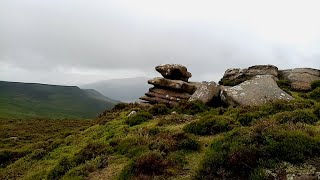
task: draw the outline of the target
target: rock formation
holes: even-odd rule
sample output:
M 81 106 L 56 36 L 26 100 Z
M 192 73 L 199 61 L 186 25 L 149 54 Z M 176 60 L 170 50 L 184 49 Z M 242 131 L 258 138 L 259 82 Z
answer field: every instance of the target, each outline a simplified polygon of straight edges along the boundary
M 157 103 L 161 103 L 169 105 L 175 105 L 179 101 L 183 100 L 187 101 L 196 90 L 197 88 L 197 83 L 191 83 L 187 80 L 192 76 L 190 72 L 188 72 L 186 67 L 176 64 L 165 64 L 156 67 L 155 69 L 163 76 L 163 78 L 159 77 L 154 78 L 148 81 L 148 83 L 154 85 L 154 87 L 149 89 L 149 92 L 139 99 L 146 101 L 145 102 L 153 104 Z
M 224 86 L 221 91 L 221 100 L 227 104 L 230 105 L 252 106 L 264 104 L 264 103 L 276 100 L 291 100 L 294 98 L 279 88 L 275 80 L 275 77 L 271 75 L 256 75 L 255 77 L 240 84 L 232 87 L 228 87 Z
M 223 77 L 219 82 L 220 86 L 213 82 L 188 82 L 191 75 L 184 66 L 177 64 L 164 64 L 155 68 L 163 77 L 154 78 L 148 81 L 148 83 L 154 85 L 141 99 L 151 104 L 162 103 L 169 105 L 174 105 L 182 100 L 194 101 L 199 100 L 206 104 L 217 104 L 213 102 L 217 102 L 220 103 L 221 101 L 228 105 L 237 106 L 252 106 L 264 104 L 264 103 L 277 100 L 291 100 L 294 98 L 278 87 L 277 82 L 279 80 L 287 80 L 293 90 L 310 90 L 312 81 L 320 80 L 320 70 L 308 68 L 300 68 L 285 70 L 278 70 L 277 66 L 269 65 L 255 65 L 245 69 L 235 68 L 226 70 Z

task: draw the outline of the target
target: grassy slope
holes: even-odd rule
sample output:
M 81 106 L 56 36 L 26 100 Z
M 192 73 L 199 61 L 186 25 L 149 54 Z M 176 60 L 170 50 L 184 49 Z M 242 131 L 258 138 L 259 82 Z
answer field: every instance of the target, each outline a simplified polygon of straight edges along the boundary
M 38 117 L 61 118 L 90 118 L 94 117 L 107 108 L 112 108 L 116 101 L 110 100 L 98 94 L 97 92 L 87 90 L 83 90 L 74 86 L 61 86 L 38 84 L 6 82 L 0 81 L 0 117 L 7 118 L 19 118 Z
M 307 124 L 301 123 L 280 122 L 277 118 L 287 112 L 291 113 L 295 109 L 303 109 L 311 114 L 316 107 L 320 106 L 319 102 L 302 98 L 300 93 L 292 93 L 297 100 L 290 103 L 281 102 L 273 104 L 268 104 L 261 107 L 241 108 L 214 108 L 208 109 L 200 105 L 183 106 L 174 110 L 178 112 L 177 114 L 160 115 L 164 110 L 155 111 L 141 106 L 123 107 L 118 110 L 107 112 L 95 121 L 93 125 L 86 129 L 80 128 L 71 133 L 59 132 L 48 141 L 36 143 L 37 139 L 29 138 L 30 142 L 23 145 L 19 141 L 13 141 L 7 138 L 14 135 L 5 121 L 1 126 L 2 132 L 1 138 L 2 144 L 0 152 L 6 150 L 10 152 L 8 163 L 0 167 L 0 179 L 14 178 L 33 179 L 84 179 L 88 177 L 92 179 L 126 179 L 130 178 L 147 179 L 153 178 L 168 179 L 192 179 L 199 177 L 210 179 L 218 174 L 213 174 L 216 172 L 228 174 L 246 172 L 244 179 L 248 179 L 250 173 L 252 179 L 258 179 L 262 176 L 259 168 L 247 163 L 248 159 L 254 159 L 258 150 L 266 148 L 271 152 L 290 154 L 294 153 L 303 160 L 296 164 L 296 156 L 292 157 L 288 156 L 288 161 L 296 166 L 310 161 L 318 162 L 311 164 L 320 172 L 319 159 L 320 150 L 315 146 L 309 146 L 316 149 L 311 152 L 306 148 L 310 138 L 320 145 L 320 123 Z M 221 118 L 227 121 L 219 121 L 213 129 L 207 134 L 200 135 L 187 131 L 185 127 L 200 120 L 212 119 L 215 123 Z M 132 109 L 140 111 L 147 110 L 158 115 L 137 125 L 129 126 L 127 115 Z M 261 168 L 271 169 L 275 167 L 280 169 L 284 160 L 275 154 L 269 158 L 266 166 L 265 157 L 261 156 L 259 160 Z M 296 141 L 298 145 L 282 142 L 283 138 L 297 138 L 307 138 L 308 142 L 300 144 L 300 139 Z M 217 144 L 222 143 L 226 149 L 218 151 L 214 148 L 220 148 Z M 25 131 L 25 137 L 32 137 L 37 131 L 30 133 Z M 38 127 L 37 122 L 29 121 L 34 127 Z M 217 156 L 223 152 L 230 156 Z M 210 128 L 207 123 L 201 130 Z M 260 141 L 259 138 L 264 138 L 269 142 Z M 241 117 L 253 117 L 251 122 L 246 118 Z M 187 115 L 183 113 L 197 113 L 194 115 Z M 15 126 L 18 132 L 22 131 L 19 127 Z M 22 152 L 19 157 L 16 152 Z M 251 149 L 253 145 L 259 147 Z M 281 146 L 276 143 L 280 140 Z M 305 121 L 305 117 L 299 120 Z M 206 111 L 202 113 L 195 112 Z

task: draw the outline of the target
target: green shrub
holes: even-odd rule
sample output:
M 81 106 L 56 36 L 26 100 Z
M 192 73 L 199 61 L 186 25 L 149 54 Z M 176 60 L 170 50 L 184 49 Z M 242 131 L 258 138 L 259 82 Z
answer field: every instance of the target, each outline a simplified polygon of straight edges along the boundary
M 180 101 L 178 105 L 174 107 L 174 111 L 184 114 L 188 114 L 193 115 L 195 114 L 204 112 L 209 110 L 210 108 L 203 103 L 204 102 L 198 101 Z
M 199 142 L 194 139 L 190 138 L 186 138 L 188 139 L 185 139 L 179 142 L 178 148 L 182 150 L 189 151 L 196 151 L 200 149 L 200 145 Z
M 318 157 L 320 153 L 320 136 L 315 132 L 310 134 L 309 130 L 301 128 L 295 124 L 287 125 L 276 125 L 266 121 L 251 127 L 242 127 L 229 132 L 222 138 L 214 141 L 211 145 L 206 153 L 205 157 L 198 170 L 195 179 L 217 179 L 221 178 L 228 179 L 233 179 L 233 177 L 242 177 L 242 179 L 255 179 L 259 179 L 264 177 L 264 175 L 260 168 L 270 168 L 270 165 L 274 166 L 276 164 L 284 161 L 295 164 L 296 163 L 301 163 L 312 157 Z
M 59 163 L 50 171 L 48 175 L 48 179 L 52 180 L 59 179 L 68 171 L 72 168 L 75 167 L 75 163 L 70 158 L 64 157 L 61 159 L 60 159 Z
M 308 95 L 309 98 L 317 101 L 320 101 L 320 87 L 317 87 L 317 88 L 310 92 Z
M 2 150 L 4 151 L 0 151 L 0 168 L 3 167 L 4 167 L 13 162 L 24 156 L 30 152 L 24 151 L 16 151 L 6 150 Z
M 312 124 L 318 121 L 318 119 L 313 113 L 308 111 L 309 110 L 294 110 L 296 111 L 286 112 L 282 112 L 275 115 L 275 119 L 281 123 L 301 123 Z
M 186 125 L 183 129 L 186 132 L 198 135 L 209 135 L 216 134 L 222 132 L 228 131 L 232 129 L 233 121 L 229 117 L 223 116 L 206 116 L 204 117 L 203 117 L 199 120 Z
M 290 95 L 291 95 L 292 88 L 291 87 L 291 82 L 288 80 L 279 80 L 278 79 L 277 84 L 279 87 L 280 88 L 284 91 Z
M 265 180 L 269 179 L 266 173 L 266 171 L 260 168 L 255 168 L 257 169 L 253 169 L 255 170 L 249 175 L 249 179 L 252 180 Z
M 34 159 L 39 160 L 43 158 L 44 156 L 48 154 L 48 151 L 47 151 L 43 149 L 35 149 L 32 154 L 31 157 Z
M 126 138 L 125 138 L 120 141 L 119 142 L 115 148 L 116 152 L 120 154 L 125 155 L 131 158 L 132 157 L 136 156 L 140 154 L 148 148 L 145 146 L 145 142 L 144 142 L 143 138 L 142 138 L 138 136 L 131 136 Z
M 75 161 L 77 165 L 83 163 L 88 160 L 95 158 L 100 155 L 109 153 L 107 149 L 107 145 L 101 142 L 91 142 L 87 145 L 76 154 L 74 160 Z
M 119 103 L 115 105 L 113 109 L 114 110 L 122 110 L 126 108 L 127 106 L 128 108 L 128 104 L 126 103 Z
M 148 112 L 155 116 L 160 115 L 165 115 L 170 113 L 170 111 L 168 107 L 166 105 L 162 104 L 156 104 L 152 106 L 148 109 Z
M 315 108 L 313 112 L 313 114 L 317 116 L 319 120 L 320 118 L 320 106 L 319 106 Z
M 136 179 L 143 179 L 138 177 L 144 177 L 149 180 L 151 176 L 157 176 L 165 174 L 167 169 L 176 165 L 172 162 L 166 159 L 160 152 L 152 151 L 153 152 L 148 152 L 144 154 L 138 158 L 127 165 L 122 171 L 120 175 L 119 179 L 133 179 L 133 177 L 137 177 Z
M 317 81 L 313 81 L 311 84 L 311 88 L 313 89 L 317 89 L 316 88 L 320 87 L 320 80 L 315 80 Z
M 149 130 L 148 134 L 152 136 L 156 135 L 160 133 L 160 129 L 158 127 L 154 127 L 150 129 Z
M 142 123 L 153 118 L 152 114 L 151 114 L 148 112 L 142 111 L 140 111 L 134 115 L 127 117 L 125 121 L 129 126 L 134 126 Z
M 239 115 L 237 119 L 241 125 L 246 126 L 250 125 L 251 122 L 256 119 L 258 119 L 263 115 L 258 111 L 256 112 L 250 112 L 242 114 Z

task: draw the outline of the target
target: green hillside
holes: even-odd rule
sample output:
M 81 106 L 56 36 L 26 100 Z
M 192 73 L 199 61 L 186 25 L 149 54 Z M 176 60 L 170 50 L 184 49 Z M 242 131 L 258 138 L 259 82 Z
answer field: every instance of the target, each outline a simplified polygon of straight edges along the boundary
M 284 179 L 294 174 L 316 179 L 316 172 L 320 172 L 320 101 L 319 97 L 320 87 L 310 92 L 297 92 L 287 91 L 296 99 L 289 102 L 280 100 L 260 106 L 238 107 L 209 107 L 199 102 L 183 102 L 172 108 L 168 108 L 164 105 L 149 106 L 138 104 L 118 104 L 112 111 L 106 111 L 94 120 L 77 122 L 70 120 L 53 121 L 49 120 L 6 120 L 0 121 L 0 179 L 28 179 L 32 180 L 43 179 L 145 179 L 238 179 L 243 180 Z M 134 109 L 138 113 L 128 116 Z
M 96 91 L 92 90 L 83 90 L 75 86 L 64 86 L 29 83 L 8 82 L 0 81 L 0 117 L 5 118 L 22 118 L 35 117 L 58 118 L 91 118 L 95 117 L 104 110 L 112 108 L 118 102 L 105 97 Z

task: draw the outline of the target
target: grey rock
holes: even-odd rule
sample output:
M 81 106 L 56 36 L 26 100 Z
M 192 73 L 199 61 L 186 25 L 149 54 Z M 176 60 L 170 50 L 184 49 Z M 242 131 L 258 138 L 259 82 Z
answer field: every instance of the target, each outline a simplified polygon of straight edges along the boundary
M 197 87 L 193 84 L 180 80 L 174 80 L 163 78 L 157 77 L 159 78 L 155 78 L 148 81 L 148 83 L 154 85 L 155 87 L 168 89 L 177 90 L 181 92 L 186 92 L 190 94 L 192 94 L 195 92 L 196 88 Z
M 236 84 L 235 85 L 250 79 L 255 76 L 258 75 L 272 75 L 275 77 L 277 77 L 279 73 L 278 69 L 276 66 L 270 65 L 255 65 L 245 69 L 235 68 L 227 69 L 224 74 L 223 78 L 221 79 L 219 83 L 225 86 L 226 82 L 228 83 L 232 82 L 232 84 Z
M 187 82 L 190 77 L 192 77 L 192 74 L 189 72 L 188 71 L 186 67 L 182 65 L 178 64 L 165 64 L 161 65 L 155 67 L 156 71 L 157 71 L 165 78 L 175 80 L 182 80 Z
M 316 69 L 308 68 L 295 68 L 297 69 L 282 70 L 280 73 L 282 77 L 283 78 L 290 81 L 291 83 L 291 87 L 295 90 L 310 90 L 311 88 L 311 84 L 313 81 L 320 80 L 320 70 Z
M 220 88 L 219 87 L 216 83 L 212 81 L 213 82 L 208 82 L 204 81 L 198 86 L 196 91 L 194 93 L 190 98 L 189 101 L 192 101 L 199 100 L 206 104 L 210 103 L 214 97 L 218 97 L 220 92 Z
M 128 117 L 132 116 L 138 113 L 136 111 L 132 111 L 126 116 Z
M 222 86 L 220 95 L 222 101 L 229 105 L 233 105 L 250 106 L 260 105 L 271 101 L 278 100 L 289 100 L 287 101 L 294 99 L 290 95 L 285 92 L 278 87 L 273 75 L 258 75 L 253 78 L 233 87 Z

